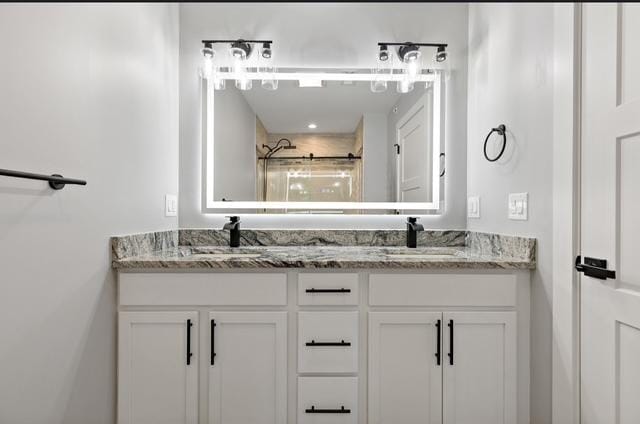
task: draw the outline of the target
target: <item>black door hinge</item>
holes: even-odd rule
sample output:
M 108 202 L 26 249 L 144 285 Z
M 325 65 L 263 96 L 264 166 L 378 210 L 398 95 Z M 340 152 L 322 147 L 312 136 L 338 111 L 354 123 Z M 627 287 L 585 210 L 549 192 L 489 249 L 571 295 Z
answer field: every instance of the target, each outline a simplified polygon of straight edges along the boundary
M 607 260 L 587 257 L 584 258 L 584 265 L 581 261 L 581 256 L 577 256 L 575 262 L 575 269 L 579 272 L 583 272 L 587 276 L 603 280 L 616 278 L 616 272 L 613 270 L 607 270 Z
M 396 147 L 396 154 L 398 154 L 399 156 L 400 152 L 400 146 L 397 142 L 396 144 L 395 142 L 394 147 Z

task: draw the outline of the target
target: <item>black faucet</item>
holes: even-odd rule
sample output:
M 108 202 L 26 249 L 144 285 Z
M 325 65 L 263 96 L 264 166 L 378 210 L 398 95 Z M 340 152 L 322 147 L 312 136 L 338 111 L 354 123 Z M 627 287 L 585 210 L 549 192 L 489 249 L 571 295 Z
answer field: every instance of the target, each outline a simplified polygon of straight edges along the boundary
M 417 217 L 408 217 L 407 222 L 407 235 L 406 240 L 408 248 L 417 248 L 417 231 L 424 231 L 423 225 L 417 223 Z
M 241 221 L 240 221 L 238 216 L 229 216 L 230 221 L 223 226 L 223 230 L 230 230 L 229 247 L 239 247 L 240 243 L 240 225 Z

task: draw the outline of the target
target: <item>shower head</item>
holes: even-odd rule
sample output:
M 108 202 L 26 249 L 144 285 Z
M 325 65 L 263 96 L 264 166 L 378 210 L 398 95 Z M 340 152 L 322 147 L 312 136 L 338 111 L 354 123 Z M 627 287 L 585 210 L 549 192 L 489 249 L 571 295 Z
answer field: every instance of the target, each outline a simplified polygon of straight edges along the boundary
M 263 144 L 262 147 L 268 149 L 268 151 L 266 155 L 264 155 L 268 158 L 272 156 L 276 153 L 282 149 L 295 149 L 297 148 L 290 140 L 286 138 L 282 138 L 273 146 L 275 147 L 268 146 L 270 145 Z M 280 144 L 283 142 L 289 143 L 284 146 Z

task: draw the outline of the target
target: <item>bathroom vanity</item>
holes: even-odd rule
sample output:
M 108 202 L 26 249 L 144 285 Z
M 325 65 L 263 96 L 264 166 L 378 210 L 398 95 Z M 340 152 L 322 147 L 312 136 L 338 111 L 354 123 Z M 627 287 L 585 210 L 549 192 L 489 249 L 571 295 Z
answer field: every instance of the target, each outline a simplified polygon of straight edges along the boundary
M 535 240 L 458 231 L 420 233 L 417 249 L 406 249 L 401 231 L 297 231 L 245 231 L 240 248 L 226 248 L 228 232 L 202 230 L 183 230 L 113 238 L 112 244 L 119 291 L 118 424 L 149 423 L 300 423 L 527 423 L 529 419 L 529 271 L 535 267 Z

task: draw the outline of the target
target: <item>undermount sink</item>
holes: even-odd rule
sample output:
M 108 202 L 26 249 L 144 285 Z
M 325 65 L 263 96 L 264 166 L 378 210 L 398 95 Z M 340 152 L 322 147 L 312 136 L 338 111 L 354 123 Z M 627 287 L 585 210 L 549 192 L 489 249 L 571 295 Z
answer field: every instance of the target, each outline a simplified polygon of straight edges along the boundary
M 255 253 L 195 253 L 190 256 L 206 257 L 208 259 L 233 259 L 252 258 L 256 258 L 261 256 L 261 254 Z
M 443 259 L 452 258 L 457 256 L 456 252 L 445 251 L 441 252 L 423 252 L 425 253 L 417 252 L 395 253 L 387 253 L 386 256 L 393 259 Z

